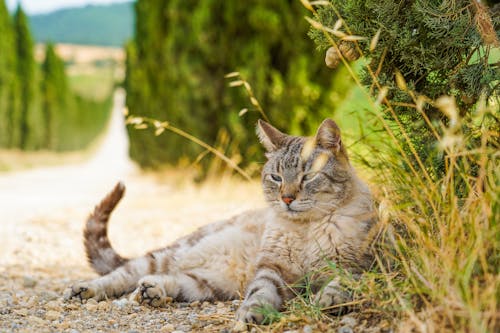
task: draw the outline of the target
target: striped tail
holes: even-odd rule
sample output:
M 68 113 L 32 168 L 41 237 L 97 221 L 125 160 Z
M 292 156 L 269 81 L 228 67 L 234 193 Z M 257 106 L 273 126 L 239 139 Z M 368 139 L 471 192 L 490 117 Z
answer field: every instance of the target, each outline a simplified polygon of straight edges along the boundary
M 123 196 L 125 191 L 125 186 L 120 181 L 114 188 L 95 208 L 93 213 L 88 217 L 84 231 L 84 244 L 88 261 L 94 270 L 101 275 L 107 274 L 126 263 L 128 259 L 121 257 L 112 247 L 108 238 L 107 231 L 107 225 L 111 213 Z

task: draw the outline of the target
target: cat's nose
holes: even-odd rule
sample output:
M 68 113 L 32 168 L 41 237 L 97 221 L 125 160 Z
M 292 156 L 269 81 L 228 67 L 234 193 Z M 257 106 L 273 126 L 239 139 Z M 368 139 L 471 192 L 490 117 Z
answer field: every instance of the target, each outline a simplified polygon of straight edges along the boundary
M 281 198 L 283 202 L 284 202 L 288 205 L 289 205 L 295 200 L 295 196 L 293 195 L 283 195 Z

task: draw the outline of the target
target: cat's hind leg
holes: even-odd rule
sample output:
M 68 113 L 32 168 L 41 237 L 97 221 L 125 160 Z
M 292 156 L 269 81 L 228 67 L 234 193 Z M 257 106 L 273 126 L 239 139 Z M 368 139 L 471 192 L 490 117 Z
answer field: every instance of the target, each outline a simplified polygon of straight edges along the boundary
M 169 274 L 158 274 L 145 276 L 139 280 L 137 288 L 130 297 L 142 304 L 147 304 L 156 307 L 164 306 L 168 302 L 169 298 L 179 301 L 187 301 L 185 302 L 212 300 L 216 299 L 221 300 L 232 299 L 237 297 L 236 293 L 230 293 L 215 286 L 209 280 L 202 277 L 202 274 L 190 272 L 185 273 Z
M 116 269 L 110 273 L 92 280 L 78 282 L 71 286 L 65 295 L 65 299 L 78 299 L 82 300 L 91 298 L 98 301 L 110 298 L 116 298 L 131 292 L 135 289 L 140 278 L 144 276 L 152 273 L 153 267 L 152 260 L 155 260 L 150 256 L 140 257 L 129 261 L 122 266 Z

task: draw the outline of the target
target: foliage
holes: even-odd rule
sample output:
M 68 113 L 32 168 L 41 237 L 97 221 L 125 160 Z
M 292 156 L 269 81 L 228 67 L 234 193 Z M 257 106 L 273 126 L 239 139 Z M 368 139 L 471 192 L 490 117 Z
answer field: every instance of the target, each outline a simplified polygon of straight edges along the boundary
M 157 1 L 137 1 L 136 6 L 136 38 L 127 46 L 127 105 L 132 115 L 167 121 L 213 146 L 217 146 L 229 136 L 231 140 L 222 149 L 239 162 L 245 155 L 245 161 L 261 160 L 260 149 L 252 129 L 259 115 L 254 104 L 248 106 L 246 92 L 241 89 L 232 89 L 224 78 L 227 73 L 236 71 L 253 84 L 255 97 L 259 99 L 270 119 L 281 129 L 297 134 L 305 132 L 311 133 L 320 119 L 331 115 L 335 109 L 335 101 L 331 92 L 335 76 L 323 69 L 323 60 L 312 52 L 312 43 L 304 38 L 308 25 L 303 19 L 304 11 L 299 2 L 253 0 L 249 2 L 205 1 Z M 155 167 L 165 163 L 176 163 L 186 157 L 193 161 L 203 150 L 172 133 L 166 133 L 157 138 L 151 132 L 130 130 L 131 146 L 131 156 L 143 166 Z M 237 112 L 246 106 L 249 112 L 240 117 Z M 352 85 L 352 81 L 348 80 L 344 87 Z
M 54 150 L 59 145 L 58 141 L 60 131 L 64 126 L 66 121 L 72 116 L 68 113 L 72 111 L 69 106 L 68 91 L 68 85 L 65 73 L 63 61 L 56 55 L 53 44 L 46 45 L 45 59 L 42 68 L 42 107 L 44 115 L 44 127 L 46 130 L 44 141 L 44 146 Z
M 34 15 L 30 17 L 31 27 L 36 41 L 43 43 L 51 42 L 75 44 L 92 45 L 113 46 L 120 47 L 124 45 L 126 41 L 132 37 L 134 17 L 133 6 L 132 2 L 105 5 L 89 5 L 79 8 L 71 8 L 58 10 L 50 13 Z
M 17 77 L 19 78 L 21 101 L 21 108 L 17 126 L 20 131 L 19 148 L 24 149 L 28 148 L 35 149 L 41 147 L 42 137 L 41 127 L 37 125 L 43 122 L 37 101 L 37 89 L 38 79 L 35 74 L 37 70 L 33 52 L 33 41 L 29 30 L 27 18 L 21 7 L 19 5 L 14 16 L 14 25 L 16 38 L 17 72 Z
M 351 44 L 370 60 L 361 77 L 362 82 L 368 87 L 373 95 L 390 100 L 397 117 L 392 120 L 400 123 L 411 140 L 402 140 L 408 153 L 413 150 L 417 151 L 418 158 L 432 163 L 436 173 L 444 173 L 443 159 L 431 154 L 433 141 L 432 134 L 426 125 L 421 112 L 432 122 L 448 120 L 433 103 L 425 103 L 424 95 L 429 101 L 444 95 L 455 96 L 460 115 L 464 116 L 482 96 L 497 96 L 500 91 L 500 75 L 499 64 L 490 62 L 489 57 L 493 45 L 498 45 L 498 37 L 500 26 L 500 19 L 498 15 L 491 18 L 485 6 L 468 0 L 452 1 L 430 1 L 411 0 L 402 2 L 384 1 L 340 1 L 332 0 L 329 5 L 319 7 L 316 12 L 316 19 L 322 26 L 332 30 L 339 19 L 348 34 L 366 37 Z M 344 35 L 331 33 L 324 28 L 314 29 L 309 32 L 321 50 L 345 40 Z M 404 139 L 405 133 L 396 133 L 400 139 Z M 387 108 L 387 119 L 393 119 Z M 417 161 L 412 157 L 411 163 L 416 165 Z
M 12 147 L 18 145 L 20 138 L 20 131 L 14 125 L 20 117 L 20 104 L 19 87 L 16 72 L 16 54 L 15 37 L 13 32 L 11 19 L 6 7 L 4 1 L 0 1 L 0 48 L 1 52 L 0 57 L 0 146 L 5 147 Z

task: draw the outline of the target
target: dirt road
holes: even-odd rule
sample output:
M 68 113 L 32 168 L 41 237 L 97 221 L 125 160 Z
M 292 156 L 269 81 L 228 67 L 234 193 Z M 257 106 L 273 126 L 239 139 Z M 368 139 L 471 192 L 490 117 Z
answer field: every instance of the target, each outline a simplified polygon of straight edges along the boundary
M 127 186 L 127 194 L 111 218 L 110 238 L 117 251 L 126 256 L 135 256 L 154 248 L 160 247 L 208 222 L 218 220 L 263 204 L 259 185 L 228 180 L 197 186 L 182 180 L 182 173 L 173 171 L 171 175 L 143 175 L 129 160 L 127 154 L 127 139 L 122 114 L 125 93 L 117 90 L 109 129 L 99 148 L 88 161 L 78 164 L 36 169 L 19 172 L 0 173 L 0 332 L 124 332 L 219 331 L 230 326 L 231 312 L 237 303 L 176 304 L 160 310 L 135 305 L 124 300 L 82 304 L 62 302 L 63 290 L 74 281 L 95 276 L 86 263 L 82 242 L 82 230 L 85 219 L 90 210 L 117 181 L 122 180 Z

